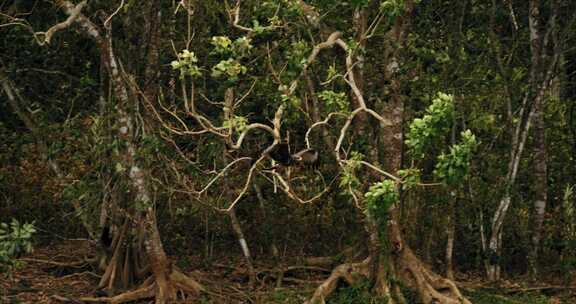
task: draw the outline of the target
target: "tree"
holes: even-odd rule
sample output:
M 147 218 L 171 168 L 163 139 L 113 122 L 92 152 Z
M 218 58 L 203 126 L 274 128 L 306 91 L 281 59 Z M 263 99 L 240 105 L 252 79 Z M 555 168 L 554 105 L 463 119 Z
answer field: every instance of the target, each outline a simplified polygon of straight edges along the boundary
M 501 272 L 499 263 L 501 251 L 502 230 L 505 216 L 511 203 L 511 192 L 517 177 L 520 162 L 535 112 L 542 108 L 540 104 L 544 102 L 548 88 L 557 70 L 559 57 L 561 53 L 561 46 L 559 41 L 553 37 L 558 37 L 559 25 L 557 18 L 560 7 L 556 1 L 549 2 L 550 13 L 546 28 L 541 26 L 540 1 L 530 1 L 529 10 L 530 45 L 531 63 L 528 83 L 529 89 L 524 96 L 519 110 L 519 114 L 512 136 L 512 142 L 507 174 L 505 180 L 505 188 L 497 209 L 492 219 L 490 235 L 488 245 L 488 252 L 489 262 L 487 268 L 487 272 L 489 280 L 500 280 Z M 543 213 L 540 201 L 536 218 L 541 218 Z M 535 239 L 539 238 L 536 232 Z

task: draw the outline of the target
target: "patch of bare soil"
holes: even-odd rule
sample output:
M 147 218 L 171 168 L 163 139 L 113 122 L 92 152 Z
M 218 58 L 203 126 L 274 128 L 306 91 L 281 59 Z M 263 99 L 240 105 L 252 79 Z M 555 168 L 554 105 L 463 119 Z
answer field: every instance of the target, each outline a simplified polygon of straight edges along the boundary
M 91 264 L 87 261 L 93 252 L 89 242 L 83 241 L 68 241 L 59 244 L 38 249 L 33 253 L 20 259 L 21 267 L 16 268 L 9 274 L 3 274 L 0 278 L 0 302 L 5 303 L 62 303 L 53 296 L 78 296 L 92 293 L 99 277 Z
M 206 291 L 200 299 L 196 298 L 182 299 L 175 303 L 211 303 L 218 304 L 251 303 L 257 304 L 272 303 L 302 303 L 307 300 L 319 284 L 329 277 L 331 269 L 320 266 L 301 266 L 302 261 L 295 257 L 284 265 L 279 265 L 273 262 L 259 262 L 255 264 L 257 279 L 253 287 L 249 285 L 249 275 L 243 259 L 238 256 L 226 256 L 214 257 L 210 263 L 197 256 L 172 257 L 173 263 L 184 262 L 185 267 L 180 265 L 180 269 L 206 287 Z M 36 249 L 34 253 L 19 259 L 24 264 L 7 275 L 0 273 L 0 303 L 82 303 L 78 299 L 85 297 L 95 297 L 96 287 L 100 279 L 101 273 L 97 268 L 94 254 L 97 250 L 95 245 L 88 241 L 67 241 Z M 548 296 L 551 303 L 576 303 L 576 285 L 554 283 L 546 284 L 542 282 L 527 284 L 520 280 L 512 282 L 504 281 L 496 286 L 485 285 L 481 275 L 458 274 L 459 287 L 470 293 L 486 291 L 492 294 L 499 294 L 504 299 L 531 292 Z M 150 303 L 149 299 L 136 303 Z
M 0 303 L 81 303 L 80 298 L 97 296 L 96 290 L 101 274 L 95 261 L 96 246 L 88 241 L 67 241 L 37 249 L 31 254 L 21 258 L 22 266 L 13 270 L 9 275 L 0 274 Z M 208 289 L 201 299 L 182 299 L 175 303 L 302 303 L 318 283 L 329 274 L 328 270 L 316 267 L 275 266 L 257 263 L 257 282 L 251 288 L 248 283 L 248 272 L 241 258 L 222 257 L 208 265 L 198 257 L 187 257 L 187 266 L 192 270 L 188 273 Z M 136 303 L 149 303 L 149 300 Z

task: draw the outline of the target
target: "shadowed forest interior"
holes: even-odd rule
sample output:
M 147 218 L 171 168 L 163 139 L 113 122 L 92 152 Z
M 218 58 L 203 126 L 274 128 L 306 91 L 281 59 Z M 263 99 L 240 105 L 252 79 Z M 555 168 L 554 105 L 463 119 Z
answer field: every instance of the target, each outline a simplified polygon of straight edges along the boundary
M 0 303 L 319 303 L 450 304 L 576 303 L 576 1 L 564 0 L 188 0 L 158 1 L 0 0 Z

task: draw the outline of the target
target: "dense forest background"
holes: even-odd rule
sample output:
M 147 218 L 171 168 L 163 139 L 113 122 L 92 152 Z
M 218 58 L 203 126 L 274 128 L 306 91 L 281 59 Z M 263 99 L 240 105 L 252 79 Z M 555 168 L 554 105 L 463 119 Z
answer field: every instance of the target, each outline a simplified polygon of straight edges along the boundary
M 46 1 L 0 0 L 0 251 L 0 299 L 9 303 L 109 302 L 118 303 L 153 299 L 157 303 L 561 303 L 576 303 L 576 34 L 576 2 L 568 0 L 360 0 L 338 1 L 318 0 Z

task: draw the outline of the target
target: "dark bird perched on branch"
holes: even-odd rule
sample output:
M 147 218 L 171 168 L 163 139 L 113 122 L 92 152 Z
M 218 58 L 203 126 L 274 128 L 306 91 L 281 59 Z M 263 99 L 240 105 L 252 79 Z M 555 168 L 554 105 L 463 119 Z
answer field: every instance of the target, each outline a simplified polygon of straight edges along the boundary
M 291 155 L 289 149 L 288 143 L 279 143 L 268 152 L 268 156 L 279 164 L 283 166 L 296 166 L 300 165 L 308 168 L 317 169 L 319 164 L 319 154 L 317 150 L 310 148 L 305 149 Z
M 294 163 L 300 164 L 308 168 L 314 169 L 318 169 L 319 163 L 319 153 L 317 150 L 310 148 L 301 151 L 291 156 L 292 159 Z
M 268 154 L 270 158 L 271 158 L 278 163 L 284 166 L 289 166 L 293 164 L 293 160 L 291 154 L 290 155 L 289 145 L 286 143 L 277 143 Z

